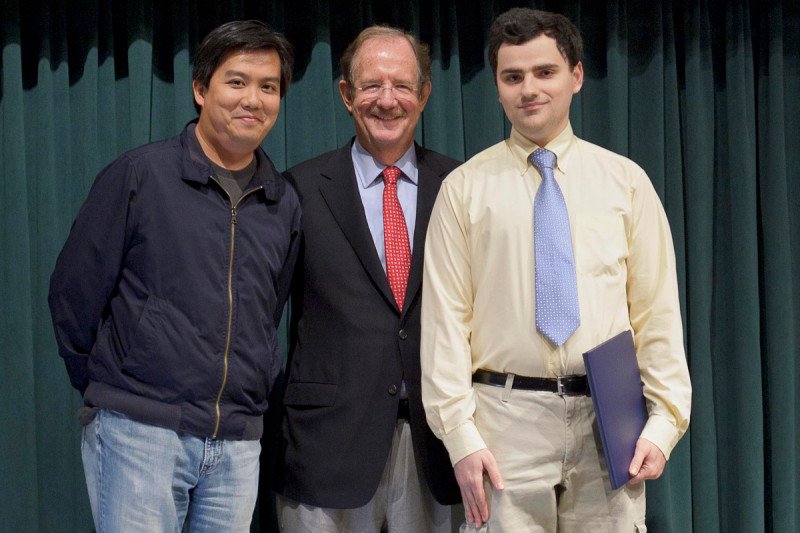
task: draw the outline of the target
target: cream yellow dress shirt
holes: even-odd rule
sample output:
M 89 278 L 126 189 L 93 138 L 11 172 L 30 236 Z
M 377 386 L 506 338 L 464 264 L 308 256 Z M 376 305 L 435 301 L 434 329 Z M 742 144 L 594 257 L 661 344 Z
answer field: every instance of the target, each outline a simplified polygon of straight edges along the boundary
M 452 463 L 486 446 L 473 421 L 475 406 L 471 376 L 478 369 L 542 377 L 585 373 L 581 354 L 628 328 L 633 331 L 649 415 L 642 436 L 658 446 L 667 458 L 689 425 L 691 386 L 684 352 L 673 243 L 663 207 L 644 170 L 628 159 L 575 137 L 570 125 L 546 147 L 558 156 L 554 173 L 568 207 L 576 268 L 581 325 L 564 345 L 556 347 L 537 331 L 535 324 L 533 202 L 542 177 L 527 158 L 538 147 L 513 129 L 510 138 L 483 151 L 452 172 L 443 183 L 431 216 L 426 239 L 422 315 L 422 397 L 430 427 L 447 447 Z

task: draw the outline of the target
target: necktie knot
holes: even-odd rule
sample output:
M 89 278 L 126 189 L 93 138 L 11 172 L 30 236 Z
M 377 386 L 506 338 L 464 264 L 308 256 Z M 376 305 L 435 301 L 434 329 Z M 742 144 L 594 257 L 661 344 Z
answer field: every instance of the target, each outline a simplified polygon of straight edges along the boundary
M 385 183 L 391 186 L 395 185 L 401 174 L 400 169 L 395 166 L 389 166 L 384 169 L 383 174 Z
M 531 154 L 530 159 L 531 163 L 535 166 L 544 177 L 546 168 L 552 171 L 556 164 L 557 158 L 556 154 L 544 148 L 539 148 Z

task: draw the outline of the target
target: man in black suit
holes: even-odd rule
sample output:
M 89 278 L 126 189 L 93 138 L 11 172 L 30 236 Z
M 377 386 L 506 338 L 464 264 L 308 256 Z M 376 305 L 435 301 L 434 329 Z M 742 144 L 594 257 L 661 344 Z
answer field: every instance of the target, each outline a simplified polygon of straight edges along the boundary
M 424 242 L 428 219 L 442 179 L 458 162 L 414 144 L 414 130 L 431 92 L 429 48 L 401 30 L 378 25 L 364 30 L 346 50 L 341 61 L 340 95 L 355 122 L 356 138 L 345 146 L 294 167 L 286 173 L 298 189 L 303 209 L 303 236 L 292 298 L 292 337 L 285 398 L 285 452 L 277 467 L 278 514 L 282 531 L 451 531 L 450 506 L 461 499 L 446 450 L 427 425 L 420 398 L 420 297 Z

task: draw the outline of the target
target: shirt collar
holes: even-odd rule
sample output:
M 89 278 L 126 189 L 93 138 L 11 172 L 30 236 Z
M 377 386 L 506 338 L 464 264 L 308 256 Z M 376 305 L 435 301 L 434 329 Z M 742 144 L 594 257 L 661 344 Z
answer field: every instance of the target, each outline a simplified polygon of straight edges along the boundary
M 362 188 L 366 188 L 372 185 L 378 178 L 387 166 L 379 162 L 355 139 L 351 150 L 351 154 L 357 178 Z M 392 165 L 399 168 L 404 176 L 416 186 L 418 181 L 417 159 L 415 147 L 413 142 L 406 152 Z
M 541 147 L 524 136 L 517 130 L 513 127 L 507 144 L 511 152 L 520 174 L 524 174 L 532 164 L 529 159 L 531 153 Z M 556 168 L 562 173 L 567 173 L 570 157 L 576 138 L 569 122 L 562 132 L 545 146 L 543 147 L 556 154 L 557 159 Z

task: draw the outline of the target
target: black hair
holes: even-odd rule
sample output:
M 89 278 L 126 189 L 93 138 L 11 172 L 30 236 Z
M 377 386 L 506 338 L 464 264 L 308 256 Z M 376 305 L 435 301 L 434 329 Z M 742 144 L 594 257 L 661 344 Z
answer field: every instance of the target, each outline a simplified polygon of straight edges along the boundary
M 219 66 L 232 53 L 243 51 L 275 50 L 279 56 L 281 68 L 280 91 L 281 98 L 285 95 L 292 78 L 294 59 L 293 47 L 283 35 L 273 30 L 263 22 L 256 20 L 232 21 L 219 26 L 206 35 L 196 52 L 193 65 L 192 78 L 207 88 L 214 73 Z
M 555 40 L 558 49 L 572 70 L 582 60 L 583 44 L 579 30 L 568 18 L 560 14 L 526 8 L 513 8 L 498 16 L 491 25 L 488 37 L 488 54 L 492 71 L 496 80 L 498 53 L 502 44 L 521 45 L 543 34 Z

